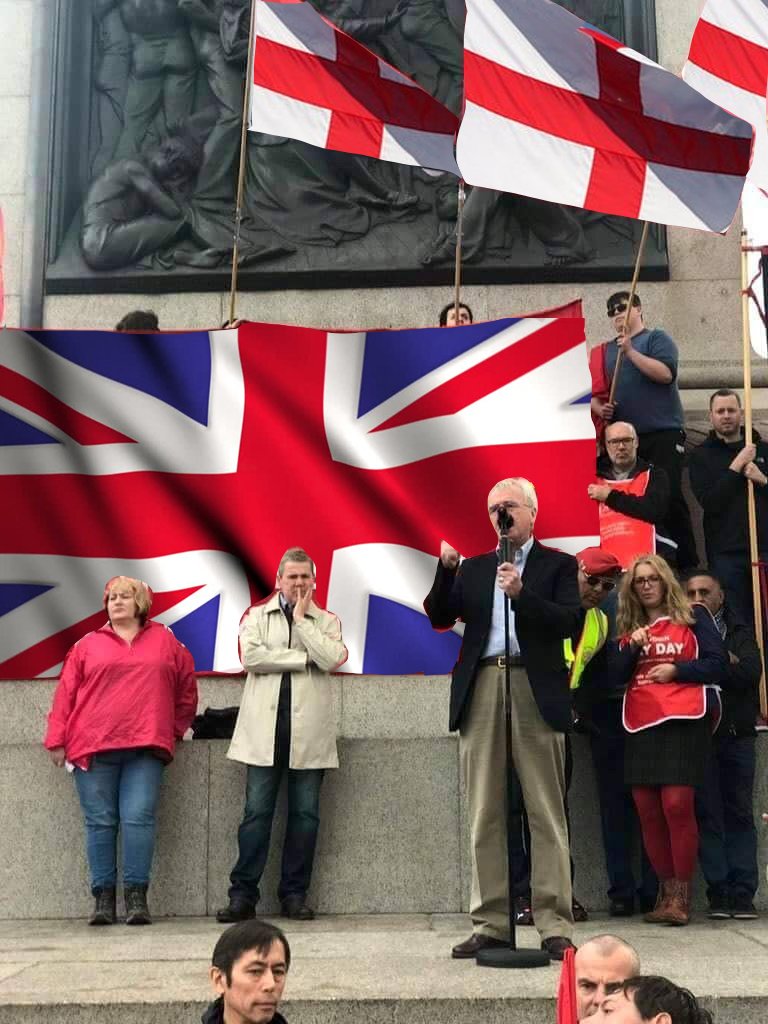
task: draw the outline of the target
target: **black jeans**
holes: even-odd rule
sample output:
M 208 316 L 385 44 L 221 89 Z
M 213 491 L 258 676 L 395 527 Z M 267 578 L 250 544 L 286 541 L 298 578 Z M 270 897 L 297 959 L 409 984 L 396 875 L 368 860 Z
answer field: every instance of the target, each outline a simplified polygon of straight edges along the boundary
M 757 836 L 754 820 L 753 799 L 756 753 L 756 736 L 725 736 L 715 739 L 704 785 L 696 793 L 696 809 L 700 832 L 699 857 L 702 870 L 708 885 L 708 897 L 734 901 L 751 901 L 758 887 Z
M 655 901 L 658 887 L 657 879 L 643 848 L 638 818 L 630 789 L 624 784 L 624 748 L 626 735 L 622 722 L 622 700 L 610 699 L 593 704 L 590 717 L 596 731 L 590 735 L 591 752 L 600 807 L 602 837 L 609 884 L 608 895 L 609 899 L 634 903 L 638 896 L 642 907 L 652 907 Z M 640 883 L 637 885 L 633 863 L 637 850 L 640 857 Z
M 667 523 L 672 538 L 678 544 L 677 559 L 678 567 L 681 571 L 698 566 L 699 560 L 688 505 L 682 491 L 682 476 L 685 458 L 685 433 L 682 429 L 655 431 L 639 435 L 638 456 L 665 470 L 669 478 L 670 490 L 670 499 Z

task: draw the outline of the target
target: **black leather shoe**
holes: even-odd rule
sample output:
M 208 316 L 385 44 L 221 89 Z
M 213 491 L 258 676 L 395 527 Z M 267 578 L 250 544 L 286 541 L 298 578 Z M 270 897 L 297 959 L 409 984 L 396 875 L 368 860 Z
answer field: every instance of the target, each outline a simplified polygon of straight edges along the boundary
M 306 921 L 315 919 L 315 913 L 313 909 L 306 905 L 304 897 L 299 896 L 292 896 L 287 898 L 282 902 L 281 909 L 282 916 L 293 920 L 302 920 Z
M 457 959 L 468 958 L 474 958 L 480 950 L 495 947 L 508 947 L 509 943 L 495 938 L 478 933 L 473 933 L 467 940 L 454 946 L 452 950 L 452 957 Z
M 588 913 L 585 907 L 577 900 L 573 897 L 572 902 L 572 915 L 575 923 L 583 923 L 588 921 Z
M 634 901 L 622 899 L 611 899 L 609 906 L 609 916 L 614 917 L 630 917 L 634 915 L 635 911 Z
M 515 898 L 515 922 L 517 926 L 532 926 L 534 923 L 530 901 L 527 897 L 520 896 Z
M 563 960 L 565 951 L 570 948 L 576 950 L 575 945 L 567 938 L 560 936 L 553 936 L 542 940 L 541 944 L 541 948 L 549 955 L 552 960 Z
M 255 918 L 255 906 L 245 901 L 231 900 L 227 907 L 219 909 L 216 913 L 216 920 L 221 923 L 234 923 Z

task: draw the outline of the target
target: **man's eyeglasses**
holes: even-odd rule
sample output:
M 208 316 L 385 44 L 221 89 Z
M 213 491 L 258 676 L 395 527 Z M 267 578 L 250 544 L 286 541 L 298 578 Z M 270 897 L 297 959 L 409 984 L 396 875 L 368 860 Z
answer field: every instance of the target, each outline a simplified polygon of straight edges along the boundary
M 585 582 L 591 587 L 596 589 L 599 587 L 605 592 L 610 592 L 616 587 L 616 580 L 594 575 L 585 575 Z
M 636 438 L 632 437 L 621 437 L 608 440 L 605 442 L 608 447 L 631 446 L 636 442 Z
M 657 575 L 651 575 L 649 576 L 633 578 L 632 585 L 639 588 L 642 587 L 655 585 L 661 583 L 661 577 Z
M 489 515 L 496 515 L 502 508 L 509 512 L 513 512 L 525 507 L 513 501 L 505 501 L 488 506 Z

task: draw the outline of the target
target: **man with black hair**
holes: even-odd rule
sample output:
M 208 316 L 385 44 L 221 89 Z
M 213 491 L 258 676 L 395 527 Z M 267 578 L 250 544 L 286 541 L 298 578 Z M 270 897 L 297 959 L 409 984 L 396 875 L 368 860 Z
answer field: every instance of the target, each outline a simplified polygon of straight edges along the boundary
M 607 423 L 613 421 L 617 410 L 621 419 L 633 425 L 639 437 L 638 456 L 667 472 L 670 488 L 668 526 L 678 549 L 678 565 L 682 570 L 697 565 L 698 559 L 688 506 L 682 491 L 682 475 L 685 451 L 685 438 L 683 412 L 677 384 L 678 350 L 672 338 L 661 329 L 649 329 L 645 326 L 640 298 L 636 293 L 630 311 L 628 291 L 618 291 L 607 299 L 607 313 L 617 336 L 601 346 L 606 381 L 612 382 L 620 351 L 622 360 L 613 402 L 599 396 L 592 397 L 592 412 Z
M 754 429 L 749 444 L 745 440 L 740 396 L 732 389 L 720 388 L 710 396 L 709 419 L 712 428 L 705 440 L 690 455 L 690 481 L 693 492 L 703 511 L 703 527 L 708 564 L 722 582 L 730 611 L 749 625 L 753 625 L 752 596 L 752 581 L 747 506 L 747 480 L 753 480 L 756 510 L 758 550 L 762 561 L 768 553 L 768 446 Z
M 439 327 L 463 326 L 474 322 L 473 314 L 470 308 L 466 303 L 458 303 L 458 321 L 456 317 L 456 302 L 450 302 L 440 311 L 439 318 Z
M 286 1024 L 285 1019 L 277 1010 L 283 993 L 291 958 L 289 944 L 283 932 L 269 923 L 256 919 L 239 922 L 223 932 L 213 951 L 209 978 L 218 997 L 206 1010 L 202 1017 L 203 1024 Z
M 688 990 L 677 985 L 663 976 L 634 976 L 626 980 L 619 990 L 606 997 L 592 1020 L 594 1024 L 713 1024 L 713 1019 L 709 1011 L 700 1006 L 695 996 Z
M 704 784 L 697 792 L 696 809 L 699 826 L 699 860 L 708 885 L 709 918 L 749 920 L 758 917 L 753 900 L 758 887 L 757 838 L 753 810 L 753 797 L 756 762 L 756 737 L 755 722 L 758 710 L 758 687 L 761 674 L 760 653 L 749 626 L 739 621 L 729 609 L 719 580 L 710 569 L 696 569 L 683 581 L 689 601 L 703 603 L 710 611 L 727 648 L 729 659 L 728 675 L 722 681 L 723 717 L 715 734 Z
M 126 314 L 115 327 L 115 331 L 127 332 L 148 331 L 159 332 L 159 323 L 157 315 L 152 311 L 135 310 Z

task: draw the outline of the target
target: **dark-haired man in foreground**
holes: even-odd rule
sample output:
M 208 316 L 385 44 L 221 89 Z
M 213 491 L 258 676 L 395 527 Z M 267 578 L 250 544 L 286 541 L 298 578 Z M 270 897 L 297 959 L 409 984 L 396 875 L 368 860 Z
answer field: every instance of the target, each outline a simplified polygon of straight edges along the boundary
M 214 948 L 210 973 L 211 982 L 218 997 L 206 1010 L 202 1017 L 203 1024 L 285 1024 L 285 1019 L 278 1011 L 285 984 L 291 956 L 287 939 L 281 930 L 265 921 L 251 919 L 234 925 L 223 932 Z

